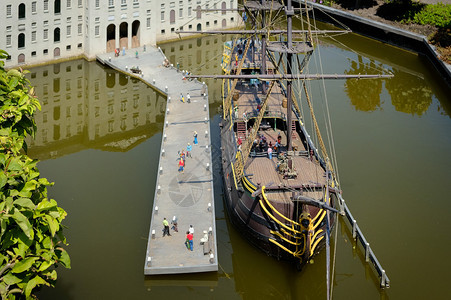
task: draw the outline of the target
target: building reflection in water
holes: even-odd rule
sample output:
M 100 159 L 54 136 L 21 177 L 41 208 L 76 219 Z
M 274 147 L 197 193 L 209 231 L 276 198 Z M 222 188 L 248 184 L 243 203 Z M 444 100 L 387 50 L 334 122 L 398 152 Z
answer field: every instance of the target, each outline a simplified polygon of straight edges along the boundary
M 225 41 L 231 40 L 232 36 L 222 35 L 214 35 L 212 36 L 202 36 L 202 38 L 188 39 L 176 41 L 169 43 L 159 44 L 159 46 L 172 64 L 176 67 L 178 62 L 180 70 L 187 70 L 193 74 L 221 74 L 222 70 L 220 65 L 223 51 L 223 45 Z M 217 108 L 222 104 L 221 88 L 222 80 L 206 79 L 198 79 L 207 83 L 209 92 L 210 114 L 215 113 Z
M 33 68 L 27 76 L 35 87 L 36 93 L 41 103 L 42 109 L 35 117 L 37 127 L 36 138 L 28 140 L 29 155 L 40 160 L 57 157 L 89 148 L 95 148 L 111 151 L 127 151 L 161 130 L 164 117 L 166 98 L 139 80 L 120 73 L 94 62 L 87 62 L 83 60 L 77 60 Z

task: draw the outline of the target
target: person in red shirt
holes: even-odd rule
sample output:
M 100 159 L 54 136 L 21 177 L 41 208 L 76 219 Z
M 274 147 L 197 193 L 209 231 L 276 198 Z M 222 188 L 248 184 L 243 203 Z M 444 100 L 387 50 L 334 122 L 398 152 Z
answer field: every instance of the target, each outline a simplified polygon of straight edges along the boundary
M 193 234 L 188 231 L 185 233 L 187 234 L 186 239 L 187 243 L 188 242 L 187 247 L 188 249 L 188 245 L 189 243 L 189 248 L 192 252 L 193 250 Z
M 180 158 L 179 163 L 179 167 L 178 171 L 183 173 L 184 172 L 184 168 L 185 164 L 183 158 Z

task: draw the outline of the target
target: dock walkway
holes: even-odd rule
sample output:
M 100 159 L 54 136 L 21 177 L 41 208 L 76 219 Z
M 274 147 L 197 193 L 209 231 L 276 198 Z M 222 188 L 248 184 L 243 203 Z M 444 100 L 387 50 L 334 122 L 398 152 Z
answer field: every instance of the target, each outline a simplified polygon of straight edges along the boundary
M 114 53 L 98 54 L 97 59 L 101 62 L 113 68 L 142 80 L 162 93 L 167 95 L 167 102 L 160 154 L 159 166 L 147 247 L 144 270 L 144 275 L 188 273 L 214 271 L 218 270 L 215 218 L 213 191 L 213 182 L 208 97 L 207 87 L 196 80 L 188 81 L 175 68 L 162 66 L 165 56 L 159 49 L 147 46 L 144 52 L 144 47 L 126 50 L 124 56 L 121 50 L 120 56 L 115 57 Z M 185 150 L 189 142 L 192 146 L 192 158 L 187 157 L 184 173 L 178 172 L 179 151 Z M 175 215 L 178 225 L 178 232 L 170 230 L 171 236 L 162 237 L 163 229 L 163 217 L 171 223 Z M 186 232 L 191 224 L 194 229 L 194 250 L 190 251 L 185 246 Z M 210 241 L 204 246 L 200 245 L 200 239 L 204 237 L 206 231 Z M 193 144 L 193 135 L 196 130 L 198 137 L 198 144 Z M 133 74 L 130 68 L 137 68 L 142 72 Z M 188 92 L 191 98 L 191 103 L 186 103 Z M 185 104 L 181 100 L 181 93 L 185 98 Z M 138 59 L 134 54 L 138 51 Z

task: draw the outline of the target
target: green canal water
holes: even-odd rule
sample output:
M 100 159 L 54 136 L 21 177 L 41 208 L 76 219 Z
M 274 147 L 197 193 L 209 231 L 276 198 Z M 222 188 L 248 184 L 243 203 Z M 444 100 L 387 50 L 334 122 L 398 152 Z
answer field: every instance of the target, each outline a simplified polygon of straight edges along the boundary
M 56 289 L 45 288 L 38 295 L 44 299 L 326 299 L 325 250 L 299 274 L 291 265 L 270 258 L 250 246 L 228 222 L 223 203 L 220 171 L 215 169 L 215 197 L 219 268 L 218 273 L 151 277 L 142 275 L 158 164 L 165 105 L 165 98 L 143 84 L 104 67 L 97 63 L 78 60 L 31 69 L 31 79 L 43 104 L 37 116 L 38 133 L 28 153 L 41 161 L 38 166 L 43 176 L 56 183 L 48 192 L 69 213 L 65 222 L 72 264 L 72 270 L 59 269 Z M 328 81 L 326 85 L 340 179 L 344 198 L 390 279 L 392 288 L 382 291 L 372 269 L 365 264 L 362 252 L 354 243 L 347 225 L 340 221 L 333 235 L 335 251 L 333 299 L 448 299 L 451 237 L 451 203 L 448 188 L 451 181 L 451 93 L 426 60 L 413 54 L 355 35 L 348 35 L 320 43 L 319 48 L 326 73 L 366 73 L 375 65 L 393 71 L 395 78 L 372 81 Z M 194 73 L 218 73 L 223 37 L 209 37 L 161 45 L 168 58 Z M 218 161 L 220 82 L 212 79 L 209 83 L 213 158 Z M 322 89 L 312 89 L 314 98 L 323 94 Z

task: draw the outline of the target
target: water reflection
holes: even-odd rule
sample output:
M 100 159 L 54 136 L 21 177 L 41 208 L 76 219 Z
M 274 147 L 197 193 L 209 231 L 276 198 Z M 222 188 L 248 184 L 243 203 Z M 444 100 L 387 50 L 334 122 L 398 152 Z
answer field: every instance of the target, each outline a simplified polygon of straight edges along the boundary
M 393 69 L 394 77 L 387 80 L 385 86 L 391 97 L 391 100 L 393 105 L 397 111 L 416 115 L 420 116 L 424 114 L 432 103 L 432 89 L 426 84 L 425 80 L 411 74 L 399 70 Z
M 345 89 L 351 101 L 351 103 L 357 110 L 366 111 L 374 111 L 379 108 L 381 105 L 380 95 L 382 90 L 382 79 L 370 79 L 366 80 L 356 79 L 347 79 L 345 85 Z M 351 74 L 375 74 L 375 70 L 380 69 L 381 63 L 377 64 L 373 59 L 368 62 L 364 62 L 362 56 L 358 54 L 358 61 L 350 61 L 351 67 L 349 70 L 345 70 L 344 73 L 348 75 Z
M 386 91 L 391 97 L 391 104 L 395 107 L 396 111 L 421 116 L 432 106 L 434 99 L 438 100 L 436 109 L 448 117 L 451 113 L 449 98 L 449 88 L 431 64 L 429 60 L 416 54 L 393 47 L 382 47 L 379 42 L 369 39 L 362 40 L 362 36 L 350 34 L 333 37 L 321 38 L 322 42 L 342 50 L 341 56 L 351 57 L 348 61 L 348 65 L 344 67 L 344 74 L 376 74 L 381 72 L 382 68 L 387 69 L 394 74 L 393 78 L 374 80 L 360 80 L 352 79 L 346 80 L 345 90 L 350 99 L 352 104 L 357 110 L 369 112 L 380 109 L 383 104 L 380 99 L 380 95 Z M 343 61 L 342 57 L 334 57 L 333 64 L 339 64 L 338 61 Z M 332 29 L 333 27 L 321 23 L 320 28 L 325 29 Z M 332 72 L 341 74 L 338 68 Z M 322 47 L 326 50 L 331 47 Z
M 427 84 L 424 78 L 411 73 L 405 72 L 399 69 L 393 68 L 391 72 L 395 75 L 391 78 L 384 79 L 385 83 L 385 88 L 391 97 L 391 102 L 397 111 L 421 116 L 426 112 L 432 103 L 432 89 Z M 359 79 L 347 79 L 345 85 L 345 90 L 351 101 L 351 103 L 357 110 L 370 112 L 381 108 L 381 103 L 380 97 L 382 90 L 382 79 L 373 79 L 369 80 Z M 358 55 L 358 61 L 350 60 L 350 69 L 343 72 L 346 74 L 378 74 L 377 70 L 381 70 L 383 66 L 381 63 L 377 63 L 371 58 L 365 63 L 362 56 Z
M 154 134 L 160 131 L 164 114 L 166 99 L 147 85 L 138 80 L 104 67 L 97 63 L 89 63 L 83 60 L 78 60 L 46 66 L 31 69 L 28 77 L 36 88 L 36 93 L 41 101 L 42 111 L 36 114 L 37 131 L 36 138 L 28 141 L 30 155 L 41 160 L 60 156 L 78 151 L 84 148 L 96 148 L 111 151 L 127 151 Z
M 175 66 L 179 63 L 180 70 L 187 70 L 193 74 L 221 74 L 222 71 L 220 65 L 223 49 L 223 43 L 231 38 L 223 34 L 223 36 L 206 36 L 201 38 L 193 39 L 181 40 L 169 43 L 159 44 L 159 46 L 168 58 L 171 63 Z M 221 90 L 222 80 L 206 79 L 200 79 L 207 83 L 209 91 L 210 113 L 211 117 L 216 112 L 219 105 L 222 105 Z

